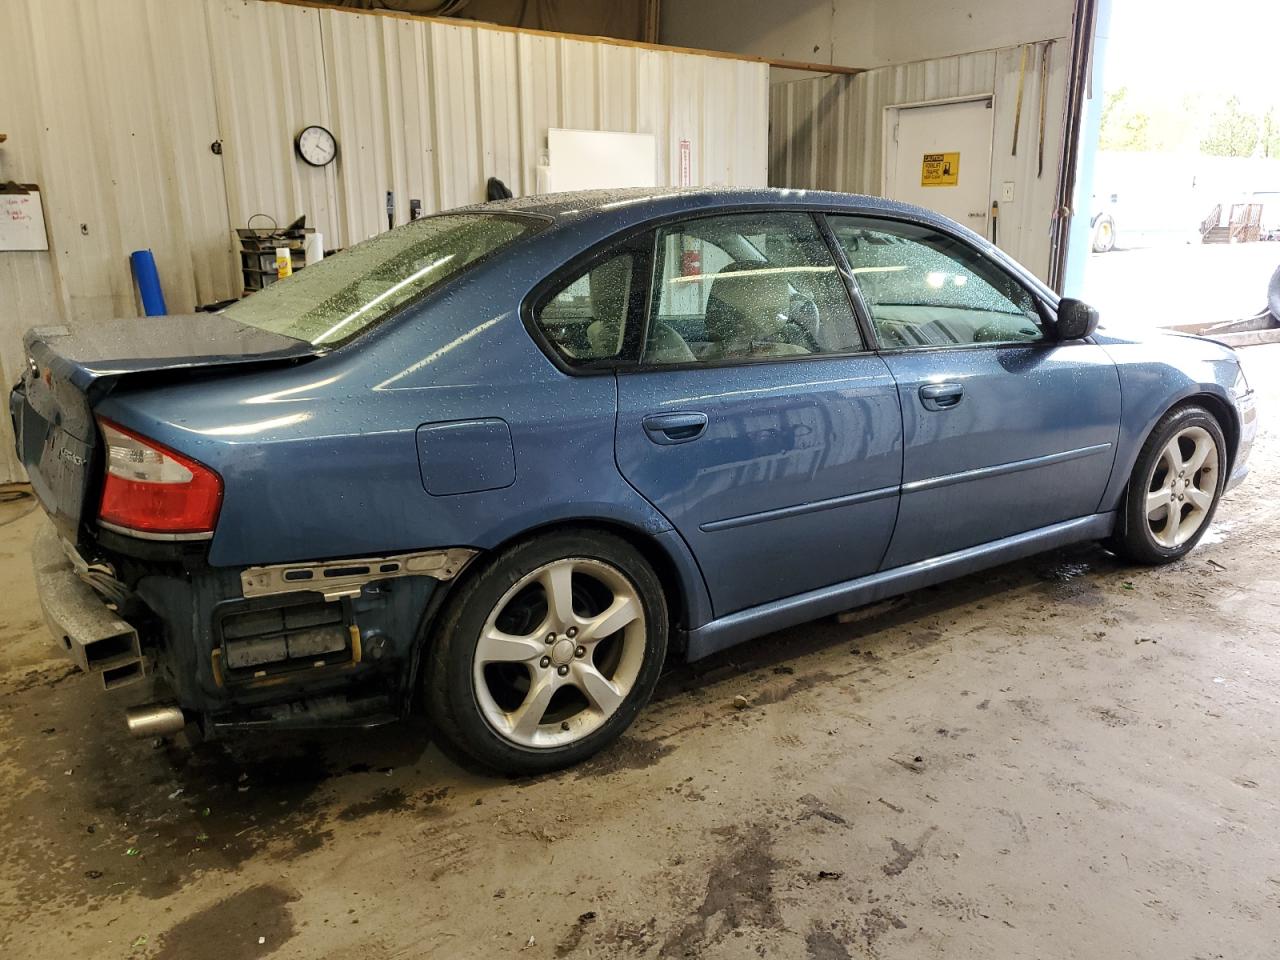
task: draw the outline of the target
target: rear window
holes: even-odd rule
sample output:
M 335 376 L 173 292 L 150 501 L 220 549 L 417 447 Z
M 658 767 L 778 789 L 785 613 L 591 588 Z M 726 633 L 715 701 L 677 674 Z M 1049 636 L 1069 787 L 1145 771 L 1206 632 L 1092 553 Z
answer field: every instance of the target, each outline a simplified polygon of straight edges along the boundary
M 404 304 L 454 276 L 469 265 L 541 226 L 541 221 L 531 218 L 486 214 L 450 214 L 424 218 L 365 241 L 279 281 L 224 309 L 222 314 L 240 323 L 319 345 L 333 345 L 346 341 L 380 321 Z

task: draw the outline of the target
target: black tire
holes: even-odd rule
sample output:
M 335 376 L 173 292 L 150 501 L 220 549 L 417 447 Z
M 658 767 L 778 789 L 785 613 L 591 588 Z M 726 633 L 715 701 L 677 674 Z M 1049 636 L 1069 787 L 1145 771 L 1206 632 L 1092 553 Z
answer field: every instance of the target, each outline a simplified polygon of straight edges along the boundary
M 668 611 L 660 581 L 641 553 L 620 537 L 600 531 L 568 530 L 549 533 L 512 545 L 487 560 L 461 583 L 446 603 L 432 632 L 424 673 L 426 705 L 438 731 L 460 751 L 498 772 L 510 775 L 534 775 L 576 764 L 610 744 L 629 726 L 651 696 L 661 671 L 668 643 Z M 474 667 L 477 645 L 489 617 L 501 600 L 525 577 L 549 564 L 570 558 L 604 562 L 623 576 L 631 584 L 644 612 L 644 652 L 629 692 L 600 727 L 569 744 L 534 748 L 512 742 L 489 722 L 478 698 Z
M 1227 447 L 1219 421 L 1207 410 L 1199 405 L 1187 404 L 1171 410 L 1158 422 L 1140 451 L 1125 493 L 1119 527 L 1109 544 L 1121 557 L 1136 563 L 1151 565 L 1167 564 L 1183 557 L 1195 547 L 1213 521 L 1227 475 Z M 1147 498 L 1162 451 L 1172 438 L 1190 427 L 1202 427 L 1209 435 L 1216 446 L 1217 463 L 1212 502 L 1195 532 L 1183 543 L 1170 547 L 1157 542 L 1148 522 L 1146 510 Z
M 1096 253 L 1104 253 L 1112 251 L 1115 247 L 1116 241 L 1116 234 L 1114 220 L 1108 215 L 1103 215 L 1094 225 L 1092 249 Z

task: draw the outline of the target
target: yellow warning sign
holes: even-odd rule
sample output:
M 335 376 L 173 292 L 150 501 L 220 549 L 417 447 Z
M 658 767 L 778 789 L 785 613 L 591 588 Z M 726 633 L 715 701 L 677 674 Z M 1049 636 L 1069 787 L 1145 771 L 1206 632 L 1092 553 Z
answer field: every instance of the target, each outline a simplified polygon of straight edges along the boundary
M 922 163 L 921 186 L 925 187 L 938 186 L 953 186 L 958 184 L 960 164 L 960 156 L 959 152 L 924 154 Z

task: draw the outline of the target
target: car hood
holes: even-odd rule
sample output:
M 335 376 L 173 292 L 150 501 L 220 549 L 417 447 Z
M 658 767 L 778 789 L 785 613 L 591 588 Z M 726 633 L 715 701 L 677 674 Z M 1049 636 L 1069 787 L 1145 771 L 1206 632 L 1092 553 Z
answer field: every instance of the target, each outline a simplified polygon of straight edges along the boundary
M 1111 345 L 1147 345 L 1158 351 L 1164 349 L 1184 356 L 1190 353 L 1200 353 L 1205 360 L 1236 356 L 1234 349 L 1225 343 L 1211 338 L 1180 331 L 1161 329 L 1142 329 L 1132 330 L 1100 329 L 1092 336 L 1095 342 L 1104 347 Z

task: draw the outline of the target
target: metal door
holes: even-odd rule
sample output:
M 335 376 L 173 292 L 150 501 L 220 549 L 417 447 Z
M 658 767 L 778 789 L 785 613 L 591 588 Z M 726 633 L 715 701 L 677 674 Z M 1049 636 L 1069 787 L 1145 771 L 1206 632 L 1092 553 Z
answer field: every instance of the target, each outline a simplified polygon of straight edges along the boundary
M 876 571 L 893 531 L 902 466 L 901 421 L 895 384 L 883 360 L 871 355 L 702 369 L 666 370 L 620 374 L 616 452 L 621 473 L 668 518 L 688 543 L 704 573 L 716 616 Z
M 992 346 L 884 354 L 900 390 L 905 438 L 902 500 L 897 527 L 884 566 L 889 568 L 1094 513 L 1110 478 L 1118 433 L 1120 404 L 1119 381 L 1115 366 L 1102 348 L 1087 342 Z
M 989 214 L 993 126 L 992 99 L 985 98 L 922 106 L 889 108 L 886 116 L 888 153 L 885 171 L 885 197 L 919 205 L 943 214 L 990 238 Z

